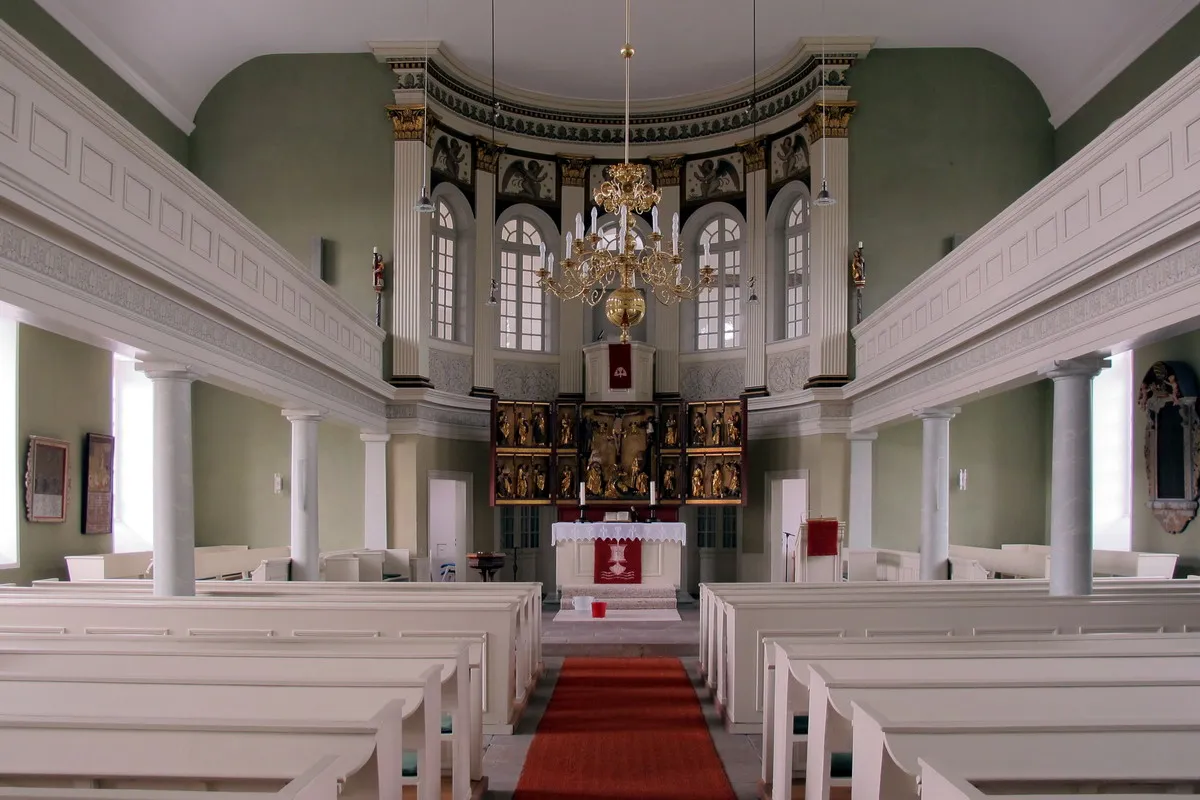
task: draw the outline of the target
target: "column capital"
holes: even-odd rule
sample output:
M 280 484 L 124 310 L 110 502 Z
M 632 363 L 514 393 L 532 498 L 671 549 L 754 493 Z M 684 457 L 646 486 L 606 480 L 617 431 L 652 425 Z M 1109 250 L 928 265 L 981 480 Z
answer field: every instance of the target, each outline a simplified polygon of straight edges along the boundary
M 313 409 L 293 409 L 282 409 L 280 413 L 292 422 L 307 421 L 318 422 L 325 417 L 325 413 L 321 411 Z
M 593 158 L 592 156 L 560 153 L 555 155 L 561 167 L 563 187 L 587 187 L 588 175 Z
M 734 143 L 743 156 L 745 170 L 746 174 L 766 169 L 765 143 L 766 137 L 762 136 L 758 138 Z
M 1097 356 L 1086 356 L 1079 358 L 1052 362 L 1050 365 L 1039 370 L 1039 374 L 1053 380 L 1072 377 L 1083 377 L 1094 378 L 1104 369 L 1111 366 L 1111 362 L 1108 358 Z
M 915 417 L 923 420 L 938 419 L 944 419 L 949 420 L 961 412 L 961 407 L 929 407 L 925 408 L 914 409 L 913 413 Z
M 387 113 L 392 122 L 395 141 L 421 141 L 423 131 L 428 130 L 431 136 L 437 118 L 421 104 L 413 105 L 390 105 L 386 106 Z M 425 124 L 428 115 L 428 125 Z
M 848 138 L 848 128 L 850 120 L 858 105 L 857 101 L 818 101 L 800 114 L 801 123 L 805 130 L 806 138 L 811 146 L 824 138 Z
M 390 433 L 370 432 L 364 431 L 360 433 L 360 440 L 365 443 L 385 443 L 390 441 L 391 435 Z
M 497 173 L 499 157 L 508 145 L 482 137 L 475 137 L 474 141 L 475 155 L 475 170 L 495 174 Z
M 848 440 L 852 442 L 861 441 L 875 441 L 878 437 L 878 432 L 872 431 L 866 431 L 862 432 L 853 432 L 846 435 Z
M 135 366 L 135 370 L 143 373 L 152 380 L 174 380 L 191 382 L 200 377 L 187 365 L 176 362 L 158 361 L 139 361 Z
M 681 174 L 684 158 L 683 154 L 669 154 L 671 155 L 651 156 L 650 160 L 653 166 L 654 182 L 658 188 L 669 187 L 676 187 L 681 185 Z

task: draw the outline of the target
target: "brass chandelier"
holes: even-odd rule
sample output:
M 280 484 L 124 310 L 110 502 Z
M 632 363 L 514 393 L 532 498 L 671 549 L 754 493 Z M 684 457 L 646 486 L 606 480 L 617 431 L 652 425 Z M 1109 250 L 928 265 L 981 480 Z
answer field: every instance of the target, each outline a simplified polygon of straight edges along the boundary
M 697 297 L 700 292 L 713 287 L 715 270 L 707 261 L 707 252 L 697 280 L 682 276 L 682 257 L 679 247 L 679 214 L 673 214 L 670 251 L 664 250 L 657 206 L 662 195 L 651 183 L 648 165 L 629 163 L 630 120 L 630 60 L 635 53 L 630 41 L 630 0 L 626 0 L 626 43 L 620 52 L 625 62 L 624 162 L 608 168 L 608 177 L 594 193 L 594 203 L 608 214 L 619 215 L 619 234 L 612 251 L 601 244 L 603 239 L 598 230 L 598 208 L 592 208 L 590 230 L 585 234 L 582 213 L 576 216 L 575 231 L 566 234 L 566 252 L 559 262 L 561 276 L 555 278 L 554 255 L 542 256 L 538 274 L 540 287 L 563 300 L 582 300 L 594 308 L 608 291 L 605 310 L 607 319 L 621 330 L 620 342 L 629 342 L 629 329 L 643 321 L 646 310 L 645 291 L 637 287 L 640 279 L 662 305 L 669 305 Z M 641 247 L 631 215 L 651 212 L 652 230 L 648 244 Z M 620 283 L 608 293 L 614 282 Z

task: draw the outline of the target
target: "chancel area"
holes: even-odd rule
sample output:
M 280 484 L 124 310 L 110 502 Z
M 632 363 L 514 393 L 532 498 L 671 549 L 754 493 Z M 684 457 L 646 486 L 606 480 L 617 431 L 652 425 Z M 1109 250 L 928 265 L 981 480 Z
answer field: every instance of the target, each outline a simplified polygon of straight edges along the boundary
M 1010 800 L 1105 794 L 1133 800 L 1200 792 L 1200 522 L 1200 11 L 1197 0 L 913 0 L 898 2 L 607 0 L 585 5 L 513 0 L 3 0 L 0 4 L 0 797 L 27 800 L 644 799 L 685 800 Z

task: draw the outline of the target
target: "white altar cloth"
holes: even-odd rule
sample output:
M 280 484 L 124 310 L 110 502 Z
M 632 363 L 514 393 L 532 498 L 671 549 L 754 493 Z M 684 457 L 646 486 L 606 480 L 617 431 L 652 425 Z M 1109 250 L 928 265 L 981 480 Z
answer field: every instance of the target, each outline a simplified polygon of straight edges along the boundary
M 683 546 L 686 542 L 686 525 L 682 523 L 655 522 L 643 523 L 621 522 L 605 522 L 583 523 L 560 522 L 552 524 L 552 543 L 556 546 L 561 542 L 594 541 L 600 539 L 629 540 L 639 540 L 653 542 L 675 542 Z

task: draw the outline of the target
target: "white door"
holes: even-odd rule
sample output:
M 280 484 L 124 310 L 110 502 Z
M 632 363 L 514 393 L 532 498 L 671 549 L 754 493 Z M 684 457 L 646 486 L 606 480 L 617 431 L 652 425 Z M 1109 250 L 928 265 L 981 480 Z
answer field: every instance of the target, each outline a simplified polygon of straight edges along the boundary
M 793 581 L 794 554 L 801 520 L 805 517 L 807 510 L 807 478 L 774 478 L 768 477 L 769 497 L 770 504 L 766 539 L 771 554 L 770 581 Z
M 445 580 L 465 580 L 467 568 L 465 563 L 460 564 L 460 545 L 465 545 L 466 537 L 467 499 L 467 482 L 463 480 L 439 478 L 429 478 L 428 529 L 431 577 L 434 581 Z

